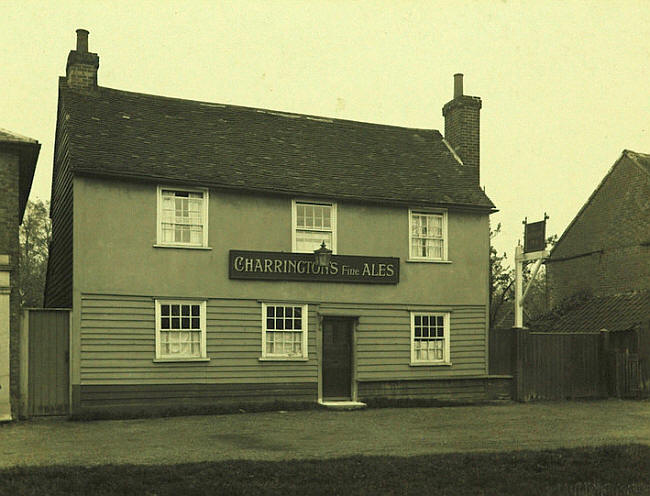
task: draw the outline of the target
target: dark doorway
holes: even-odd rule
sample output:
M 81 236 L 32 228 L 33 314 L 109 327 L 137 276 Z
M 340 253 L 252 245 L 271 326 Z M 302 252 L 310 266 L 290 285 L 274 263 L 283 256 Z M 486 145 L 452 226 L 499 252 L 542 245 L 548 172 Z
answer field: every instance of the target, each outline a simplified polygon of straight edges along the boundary
M 325 317 L 323 321 L 322 384 L 323 399 L 330 400 L 351 400 L 352 369 L 352 339 L 354 319 L 344 318 L 333 318 Z

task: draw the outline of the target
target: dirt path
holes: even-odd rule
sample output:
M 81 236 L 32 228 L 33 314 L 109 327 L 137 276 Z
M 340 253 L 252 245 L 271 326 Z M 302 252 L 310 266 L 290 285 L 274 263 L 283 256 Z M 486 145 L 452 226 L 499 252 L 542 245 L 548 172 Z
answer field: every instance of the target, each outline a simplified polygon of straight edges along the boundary
M 0 466 L 67 464 L 91 465 L 100 464 L 154 464 L 243 459 L 270 460 L 337 457 L 353 455 L 411 455 L 466 451 L 495 451 L 637 443 L 650 444 L 650 401 L 607 400 L 598 402 L 517 404 L 494 406 L 365 410 L 349 412 L 315 411 L 265 413 L 115 421 L 73 422 L 63 419 L 40 420 L 0 425 Z

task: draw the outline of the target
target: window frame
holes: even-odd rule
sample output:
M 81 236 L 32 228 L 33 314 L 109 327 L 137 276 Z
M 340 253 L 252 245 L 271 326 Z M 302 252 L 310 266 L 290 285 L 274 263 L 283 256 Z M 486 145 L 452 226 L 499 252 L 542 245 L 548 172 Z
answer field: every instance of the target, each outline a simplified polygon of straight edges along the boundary
M 157 206 L 156 229 L 157 234 L 156 239 L 156 244 L 153 246 L 160 247 L 185 248 L 196 249 L 209 249 L 208 242 L 209 229 L 208 228 L 209 192 L 208 188 L 185 187 L 157 185 Z M 192 193 L 202 193 L 203 197 L 202 207 L 202 218 L 203 234 L 201 243 L 167 242 L 163 241 L 162 224 L 163 205 L 162 194 L 164 190 L 168 191 Z
M 409 208 L 408 213 L 408 249 L 409 257 L 407 261 L 425 262 L 434 263 L 449 263 L 448 252 L 448 211 L 445 209 L 425 209 Z M 442 252 L 442 258 L 426 257 L 419 256 L 413 253 L 413 237 L 412 233 L 413 217 L 414 214 L 423 215 L 437 215 L 442 217 Z
M 297 199 L 292 199 L 291 210 L 292 217 L 291 236 L 291 251 L 295 253 L 314 253 L 311 251 L 298 251 L 296 247 L 297 242 L 297 238 L 296 234 L 298 229 L 297 222 L 297 204 L 307 204 L 331 207 L 331 216 L 330 220 L 331 224 L 332 241 L 331 246 L 327 246 L 328 249 L 332 250 L 333 255 L 337 253 L 337 203 L 333 201 L 328 201 L 304 199 L 299 198 Z M 326 231 L 323 229 L 319 231 Z
M 207 304 L 207 300 L 179 299 L 155 299 L 155 355 L 154 362 L 181 362 L 204 361 L 209 361 L 206 344 L 207 340 L 206 314 Z M 161 305 L 199 305 L 200 309 L 200 326 L 201 330 L 200 347 L 201 352 L 199 357 L 195 357 L 175 355 L 162 355 L 161 352 Z
M 410 311 L 410 324 L 411 336 L 410 343 L 411 353 L 410 366 L 434 366 L 439 365 L 448 366 L 452 365 L 450 354 L 450 312 L 444 312 L 438 311 L 434 312 L 420 311 Z M 443 354 L 443 360 L 421 360 L 416 359 L 415 346 L 415 316 L 439 317 L 443 317 L 443 329 L 444 333 Z
M 298 303 L 276 302 L 261 302 L 261 313 L 262 323 L 261 327 L 262 333 L 262 352 L 259 358 L 260 361 L 306 361 L 309 359 L 308 348 L 309 323 L 308 316 L 308 304 Z M 294 356 L 286 354 L 268 354 L 266 350 L 267 332 L 267 309 L 269 306 L 278 307 L 299 307 L 302 309 L 301 326 L 302 338 L 301 342 L 302 354 Z

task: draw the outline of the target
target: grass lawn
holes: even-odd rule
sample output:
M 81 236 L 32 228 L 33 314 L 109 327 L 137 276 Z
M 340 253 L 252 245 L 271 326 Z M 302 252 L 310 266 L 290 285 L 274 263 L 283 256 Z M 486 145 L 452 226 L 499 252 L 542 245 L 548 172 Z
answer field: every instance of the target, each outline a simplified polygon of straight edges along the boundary
M 650 495 L 650 445 L 629 445 L 591 448 L 496 453 L 433 455 L 406 457 L 369 457 L 359 456 L 334 459 L 272 462 L 236 461 L 153 466 L 117 465 L 86 467 L 70 466 L 20 467 L 0 470 L 0 495 L 121 495 L 259 495 L 270 494 L 293 495 L 395 495 L 410 494 L 467 495 Z

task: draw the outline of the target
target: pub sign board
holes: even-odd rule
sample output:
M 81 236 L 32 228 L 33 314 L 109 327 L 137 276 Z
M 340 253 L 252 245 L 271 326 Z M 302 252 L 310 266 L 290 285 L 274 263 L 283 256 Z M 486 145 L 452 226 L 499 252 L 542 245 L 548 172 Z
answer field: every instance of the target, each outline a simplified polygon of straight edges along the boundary
M 338 255 L 332 255 L 329 267 L 321 267 L 317 265 L 312 254 L 304 253 L 270 252 L 231 250 L 229 254 L 229 278 L 234 279 L 300 281 L 331 282 L 380 284 L 397 284 L 399 280 L 399 258 L 393 257 L 377 257 Z
M 545 227 L 546 229 L 546 220 L 525 224 L 524 237 L 524 253 L 543 251 L 546 246 Z

